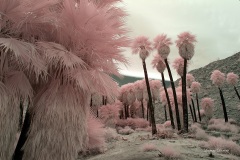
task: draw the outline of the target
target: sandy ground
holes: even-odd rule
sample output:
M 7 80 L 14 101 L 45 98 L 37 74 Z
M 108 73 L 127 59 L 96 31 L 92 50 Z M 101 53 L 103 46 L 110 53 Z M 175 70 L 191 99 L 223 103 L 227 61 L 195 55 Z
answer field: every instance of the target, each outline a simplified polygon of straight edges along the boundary
M 209 157 L 210 150 L 201 149 L 199 146 L 200 141 L 195 140 L 191 138 L 187 138 L 181 137 L 169 139 L 153 139 L 149 132 L 139 131 L 138 133 L 137 131 L 129 135 L 119 135 L 118 140 L 108 143 L 107 149 L 104 153 L 96 155 L 79 158 L 79 160 L 115 160 L 113 159 L 120 160 L 162 160 L 167 158 L 159 156 L 159 151 L 145 152 L 142 151 L 141 148 L 143 144 L 148 143 L 155 144 L 159 148 L 166 146 L 171 146 L 178 151 L 181 155 L 180 159 L 185 160 L 201 159 L 202 160 L 214 159 L 221 160 L 239 160 L 240 157 L 235 156 L 230 154 L 226 154 L 218 153 L 217 151 L 213 151 L 214 158 Z

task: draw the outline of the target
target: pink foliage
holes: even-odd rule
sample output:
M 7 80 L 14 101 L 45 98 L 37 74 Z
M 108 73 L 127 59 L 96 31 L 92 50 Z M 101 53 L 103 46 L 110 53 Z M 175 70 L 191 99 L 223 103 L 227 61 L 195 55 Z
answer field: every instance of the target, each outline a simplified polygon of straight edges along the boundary
M 229 122 L 226 123 L 224 119 L 211 119 L 209 122 L 208 126 L 208 130 L 213 130 L 227 132 L 237 133 L 239 132 L 239 128 L 236 125 L 232 124 Z
M 159 71 L 157 72 L 163 73 L 166 67 L 165 63 L 161 57 L 161 55 L 160 57 L 157 53 L 157 55 L 155 55 L 153 60 L 152 62 L 153 68 L 155 68 Z
M 128 135 L 134 133 L 134 130 L 132 129 L 128 126 L 127 126 L 123 128 L 120 128 L 118 131 L 118 133 L 124 135 Z
M 214 115 L 213 114 L 214 100 L 210 98 L 203 98 L 201 101 L 201 106 L 204 111 L 206 116 L 209 118 L 210 118 Z
M 135 38 L 131 47 L 132 48 L 132 52 L 133 54 L 137 54 L 139 53 L 141 58 L 145 60 L 146 56 L 147 58 L 149 54 L 150 53 L 148 52 L 152 50 L 151 43 L 148 38 L 144 36 L 140 36 L 140 37 Z
M 202 109 L 200 109 L 200 116 L 205 116 L 205 111 Z M 196 111 L 196 116 L 198 114 Z
M 196 82 L 192 82 L 191 86 L 191 90 L 193 93 L 197 93 L 201 91 L 200 90 L 201 84 L 200 83 L 195 81 Z
M 88 144 L 87 147 L 90 152 L 102 152 L 104 151 L 106 146 L 105 139 L 105 129 L 103 128 L 103 124 L 99 121 L 93 117 L 89 117 L 87 123 L 87 130 L 89 138 Z
M 167 121 L 163 124 L 164 126 L 165 127 L 171 127 L 171 121 Z
M 160 95 L 160 99 L 163 105 L 166 105 L 167 104 L 167 100 L 165 91 L 163 90 L 161 90 Z
M 108 105 L 103 106 L 99 108 L 99 116 L 102 120 L 105 125 L 110 126 L 115 126 L 117 120 L 119 116 L 119 112 L 120 108 L 119 106 L 115 104 L 111 105 L 108 104 Z
M 195 79 L 193 75 L 189 73 L 187 73 L 186 76 L 186 83 L 188 87 L 190 87 L 192 83 L 193 81 L 194 83 Z
M 235 86 L 237 84 L 239 76 L 238 75 L 233 73 L 234 72 L 231 72 L 227 74 L 227 76 L 226 80 L 228 84 Z
M 240 146 L 234 142 L 233 141 L 224 139 L 220 137 L 218 138 L 214 137 L 210 137 L 212 138 L 209 138 L 209 141 L 201 144 L 200 147 L 213 150 L 213 149 L 219 151 L 217 152 L 229 154 L 230 153 L 234 155 L 240 156 Z
M 178 40 L 176 40 L 176 44 L 179 49 L 179 53 L 182 58 L 189 60 L 193 57 L 194 53 L 194 47 L 193 43 L 196 42 L 195 36 L 191 34 L 188 32 L 184 32 L 178 35 Z
M 149 123 L 148 121 L 142 118 L 129 118 L 125 120 L 121 119 L 119 119 L 116 124 L 118 126 L 123 127 L 128 126 L 132 128 L 133 129 L 140 128 L 144 128 L 148 127 Z
M 181 157 L 181 156 L 178 150 L 173 148 L 172 146 L 167 146 L 163 147 L 159 149 L 162 155 L 163 156 L 167 159 L 176 159 Z
M 176 58 L 173 62 L 173 66 L 172 64 L 173 67 L 180 76 L 183 76 L 183 71 L 184 63 L 184 59 L 181 57 Z
M 220 87 L 224 84 L 225 78 L 225 74 L 221 72 L 218 70 L 214 70 L 211 75 L 211 78 L 209 78 L 213 81 L 211 82 L 218 87 Z
M 144 85 L 142 80 L 139 80 L 135 82 L 134 85 L 134 91 L 136 98 L 138 101 L 142 101 L 143 99 L 143 91 Z
M 146 143 L 141 146 L 141 150 L 145 152 L 157 151 L 158 149 L 156 145 L 150 143 Z
M 158 54 L 164 59 L 167 59 L 168 56 L 170 52 L 169 44 L 170 46 L 172 43 L 170 38 L 168 38 L 166 34 L 160 34 L 162 35 L 158 35 L 154 40 L 154 48 L 158 50 Z

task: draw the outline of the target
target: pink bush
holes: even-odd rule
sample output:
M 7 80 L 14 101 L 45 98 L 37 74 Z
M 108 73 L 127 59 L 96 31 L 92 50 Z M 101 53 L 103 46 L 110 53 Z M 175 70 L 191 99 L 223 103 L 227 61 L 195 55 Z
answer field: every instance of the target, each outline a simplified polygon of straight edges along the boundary
M 149 122 L 146 120 L 142 118 L 128 118 L 124 120 L 123 119 L 119 119 L 116 124 L 116 125 L 124 128 L 124 127 L 128 126 L 132 128 L 132 129 L 141 128 L 145 128 L 149 126 Z
M 128 126 L 127 126 L 123 128 L 118 130 L 118 133 L 124 135 L 128 135 L 134 133 L 134 130 L 132 129 Z
M 119 114 L 120 108 L 117 104 L 109 105 L 110 104 L 103 106 L 99 108 L 99 116 L 102 120 L 105 125 L 110 126 L 115 126 L 116 122 L 119 117 Z
M 163 156 L 167 159 L 176 159 L 181 157 L 181 156 L 178 150 L 173 148 L 172 146 L 166 146 L 160 149 L 159 150 L 162 155 Z
M 200 144 L 200 147 L 203 148 L 208 149 L 215 150 L 221 153 L 230 153 L 235 155 L 240 156 L 240 146 L 234 142 L 233 141 L 224 139 L 220 137 L 218 138 L 214 137 L 210 137 L 212 138 L 209 138 L 209 141 L 204 143 Z
M 211 78 L 209 78 L 213 81 L 211 82 L 218 87 L 220 87 L 224 84 L 225 78 L 225 74 L 221 72 L 218 70 L 214 70 L 211 75 Z
M 228 84 L 235 86 L 237 84 L 239 76 L 238 75 L 233 73 L 234 72 L 231 72 L 227 74 L 227 79 L 226 80 Z
M 194 93 L 196 93 L 200 92 L 201 84 L 200 83 L 195 81 L 196 82 L 192 82 L 191 87 L 191 91 Z
M 171 121 L 167 121 L 163 124 L 164 126 L 165 127 L 168 128 L 166 127 L 171 127 Z
M 205 116 L 205 111 L 202 109 L 200 109 L 200 115 L 201 117 Z M 197 111 L 196 114 L 198 114 Z
M 225 119 L 211 119 L 209 122 L 208 128 L 206 129 L 211 130 L 213 130 L 227 132 L 237 133 L 239 132 L 239 128 L 235 125 L 234 125 L 229 122 L 226 123 L 224 120 Z
M 212 118 L 213 114 L 214 100 L 210 98 L 203 98 L 201 101 L 201 106 L 205 113 L 206 117 L 211 118 Z
M 150 143 L 146 143 L 141 146 L 141 150 L 145 152 L 157 151 L 158 149 L 156 145 Z
M 135 95 L 137 100 L 140 101 L 144 100 L 143 99 L 143 93 L 144 85 L 143 80 L 139 80 L 135 82 L 134 85 L 134 89 L 133 87 Z

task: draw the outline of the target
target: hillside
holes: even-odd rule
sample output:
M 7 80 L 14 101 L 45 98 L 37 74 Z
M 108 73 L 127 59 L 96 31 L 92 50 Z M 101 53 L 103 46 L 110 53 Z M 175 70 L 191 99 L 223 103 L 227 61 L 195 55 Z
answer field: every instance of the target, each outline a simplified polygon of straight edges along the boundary
M 240 78 L 240 51 L 232 56 L 228 57 L 228 58 L 216 61 L 213 62 L 203 67 L 189 72 L 190 73 L 195 77 L 196 81 L 200 82 L 202 86 L 201 93 L 200 91 L 199 98 L 208 97 L 213 98 L 215 101 L 215 117 L 224 118 L 222 108 L 221 101 L 218 89 L 212 83 L 210 79 L 211 72 L 217 69 L 226 74 L 230 72 L 234 72 L 236 75 L 237 73 Z M 240 110 L 240 102 L 232 86 L 229 86 L 226 82 L 222 89 L 225 100 L 226 105 L 229 118 L 232 118 L 240 122 L 240 115 L 239 117 Z M 240 82 L 238 82 L 237 88 L 240 93 Z

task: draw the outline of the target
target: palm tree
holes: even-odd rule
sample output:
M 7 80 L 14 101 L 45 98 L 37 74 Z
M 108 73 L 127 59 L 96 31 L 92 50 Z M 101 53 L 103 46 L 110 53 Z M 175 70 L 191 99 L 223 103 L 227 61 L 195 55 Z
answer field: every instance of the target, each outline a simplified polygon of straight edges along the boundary
M 149 99 L 149 109 L 151 121 L 152 127 L 152 135 L 156 134 L 157 132 L 155 121 L 154 113 L 154 109 L 152 101 L 152 97 L 149 83 L 147 71 L 145 60 L 149 55 L 149 51 L 153 50 L 152 49 L 150 45 L 151 45 L 147 37 L 141 36 L 135 39 L 132 46 L 132 50 L 133 54 L 135 54 L 139 53 L 139 55 L 142 60 L 143 67 L 145 78 L 146 85 Z
M 222 89 L 221 88 L 225 81 L 225 74 L 218 70 L 214 70 L 211 75 L 211 76 L 210 80 L 211 79 L 213 84 L 217 86 L 219 91 L 222 103 L 223 110 L 224 114 L 225 122 L 228 122 L 228 117 L 226 108 L 225 101 L 223 95 Z
M 199 108 L 198 93 L 200 92 L 201 84 L 200 83 L 195 81 L 196 82 L 192 82 L 191 86 L 191 90 L 193 94 L 194 92 L 196 96 L 197 106 L 198 114 L 200 122 L 201 122 L 200 108 Z M 194 105 L 193 99 L 192 102 Z
M 156 55 L 153 60 L 152 63 L 154 69 L 155 67 L 158 71 L 159 72 L 161 73 L 162 82 L 164 89 L 167 102 L 167 103 L 169 110 L 169 114 L 171 122 L 171 125 L 174 130 L 175 128 L 175 126 L 173 118 L 173 114 L 171 105 L 169 96 L 167 90 L 165 82 L 164 71 L 166 67 L 165 63 L 164 62 L 160 56 L 158 55 Z M 167 118 L 166 109 L 166 105 L 164 105 L 165 107 L 164 106 L 165 114 L 165 119 L 167 119 L 166 116 Z
M 167 58 L 170 52 L 170 47 L 168 46 L 172 44 L 172 43 L 169 37 L 168 39 L 167 36 L 164 34 L 160 35 L 158 35 L 154 40 L 154 49 L 155 47 L 158 51 L 158 54 L 161 56 L 164 61 L 167 68 L 170 80 L 171 85 L 173 92 L 174 101 L 176 114 L 177 126 L 178 130 L 181 130 L 181 126 L 179 112 L 178 106 L 177 97 L 175 89 L 175 86 L 172 75 Z
M 227 74 L 227 80 L 226 78 L 227 83 L 233 86 L 236 93 L 240 101 L 240 96 L 237 90 L 236 86 L 238 82 L 238 75 L 233 73 L 234 72 L 231 72 Z
M 87 117 L 89 117 L 90 99 L 91 93 L 97 92 L 102 95 L 110 96 L 112 94 L 117 94 L 118 87 L 109 75 L 112 74 L 118 75 L 116 62 L 126 62 L 125 58 L 121 55 L 121 51 L 120 47 L 127 46 L 128 40 L 124 35 L 126 32 L 122 19 L 126 14 L 120 9 L 104 3 L 97 3 L 89 1 L 82 1 L 78 3 L 74 0 L 53 1 L 49 2 L 48 0 L 41 1 L 31 0 L 33 1 L 26 0 L 27 3 L 21 1 L 21 5 L 20 9 L 24 9 L 23 19 L 19 19 L 19 24 L 34 24 L 27 27 L 23 25 L 22 29 L 28 28 L 28 35 L 34 35 L 33 43 L 36 45 L 38 50 L 45 61 L 48 73 L 48 76 L 45 83 L 37 83 L 39 89 L 34 99 L 33 103 L 29 109 L 26 119 L 31 120 L 31 125 L 25 121 L 23 128 L 28 131 L 28 136 L 25 131 L 21 134 L 18 145 L 16 149 L 14 159 L 67 159 L 72 160 L 77 158 L 78 152 L 87 150 L 89 146 L 89 137 L 87 125 Z M 27 37 L 24 33 L 21 37 Z M 113 1 L 108 3 L 114 4 Z
M 184 59 L 184 63 L 182 81 L 182 92 L 183 110 L 184 124 L 184 128 L 183 128 L 185 132 L 188 132 L 188 113 L 187 96 L 186 80 L 187 68 L 187 61 L 191 59 L 193 57 L 194 53 L 194 47 L 193 42 L 196 42 L 195 36 L 190 34 L 189 32 L 184 32 L 178 35 L 178 39 L 176 42 L 177 48 L 178 46 L 180 56 Z

